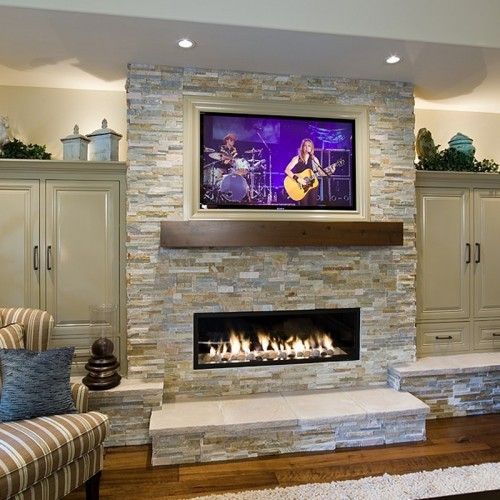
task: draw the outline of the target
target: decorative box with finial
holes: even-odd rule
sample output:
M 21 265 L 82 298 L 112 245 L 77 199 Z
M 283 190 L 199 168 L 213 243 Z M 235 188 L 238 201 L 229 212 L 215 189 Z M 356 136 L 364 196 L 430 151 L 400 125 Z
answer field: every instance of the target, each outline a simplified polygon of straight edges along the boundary
M 73 134 L 59 140 L 63 143 L 63 160 L 87 160 L 88 156 L 88 145 L 91 141 L 85 136 L 80 134 L 78 125 L 74 126 Z
M 91 140 L 89 156 L 90 156 L 90 160 L 97 161 L 118 161 L 119 156 L 118 149 L 118 143 L 123 136 L 108 127 L 107 119 L 103 119 L 102 124 L 102 128 L 95 131 L 86 136 Z

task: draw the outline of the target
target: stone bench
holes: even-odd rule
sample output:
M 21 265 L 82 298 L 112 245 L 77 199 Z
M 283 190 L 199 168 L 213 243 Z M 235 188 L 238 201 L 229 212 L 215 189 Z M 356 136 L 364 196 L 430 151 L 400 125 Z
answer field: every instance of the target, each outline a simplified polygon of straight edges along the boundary
M 390 366 L 388 372 L 388 384 L 396 390 L 407 391 L 425 402 L 431 410 L 428 418 L 438 418 L 492 413 L 500 411 L 500 351 L 489 353 L 477 353 L 430 357 L 422 358 L 413 363 L 397 366 Z
M 160 410 L 152 411 L 150 426 L 152 441 L 152 465 L 161 465 L 248 458 L 264 455 L 312 451 L 325 451 L 343 447 L 358 447 L 425 440 L 425 421 L 429 408 L 413 395 L 388 388 L 373 388 L 369 389 L 342 391 L 320 390 L 299 393 L 263 394 L 239 397 L 165 403 Z

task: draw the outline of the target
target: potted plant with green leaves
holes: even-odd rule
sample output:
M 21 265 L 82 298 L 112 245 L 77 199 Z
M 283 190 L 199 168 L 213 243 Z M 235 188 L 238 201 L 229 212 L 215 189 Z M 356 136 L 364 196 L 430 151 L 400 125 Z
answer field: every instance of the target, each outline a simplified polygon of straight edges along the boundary
M 474 172 L 498 172 L 499 164 L 492 160 L 486 159 L 479 161 L 475 159 L 475 149 L 470 138 L 463 134 L 458 133 L 449 140 L 449 148 L 439 151 L 439 146 L 435 145 L 430 131 L 425 128 L 421 128 L 418 132 L 416 140 L 416 149 L 418 160 L 415 164 L 416 170 L 441 171 Z

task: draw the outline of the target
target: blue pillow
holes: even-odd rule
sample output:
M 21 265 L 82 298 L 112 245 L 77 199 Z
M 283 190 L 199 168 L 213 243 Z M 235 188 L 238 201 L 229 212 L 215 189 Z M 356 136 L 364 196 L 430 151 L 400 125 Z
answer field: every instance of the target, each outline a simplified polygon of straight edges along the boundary
M 0 399 L 0 421 L 10 421 L 28 419 L 36 417 L 76 412 L 76 408 L 71 395 L 70 382 L 70 370 L 74 351 L 74 347 L 67 347 L 40 352 L 21 349 L 0 349 L 0 368 L 2 373 L 3 383 Z

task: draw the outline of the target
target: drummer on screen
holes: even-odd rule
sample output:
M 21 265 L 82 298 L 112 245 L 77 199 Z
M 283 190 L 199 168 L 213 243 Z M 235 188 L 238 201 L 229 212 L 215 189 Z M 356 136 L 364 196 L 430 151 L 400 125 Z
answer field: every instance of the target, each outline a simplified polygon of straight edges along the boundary
M 220 147 L 220 152 L 222 155 L 222 164 L 227 165 L 231 164 L 236 157 L 238 153 L 235 147 L 235 143 L 237 139 L 236 135 L 233 133 L 229 133 L 223 138 L 223 143 Z

